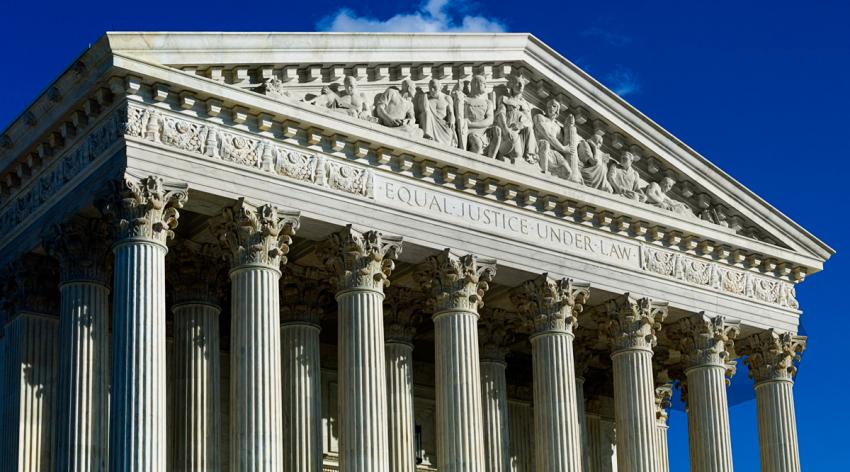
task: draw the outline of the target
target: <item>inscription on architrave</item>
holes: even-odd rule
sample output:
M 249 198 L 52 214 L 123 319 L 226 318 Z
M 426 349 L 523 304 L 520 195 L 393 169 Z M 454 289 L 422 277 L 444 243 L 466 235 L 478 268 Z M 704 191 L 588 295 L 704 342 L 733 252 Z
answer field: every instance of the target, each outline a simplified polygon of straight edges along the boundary
M 640 245 L 602 236 L 585 230 L 527 215 L 523 212 L 460 197 L 449 192 L 421 187 L 376 174 L 374 182 L 374 198 L 378 203 L 428 217 L 450 222 L 462 227 L 546 247 L 569 254 L 605 262 L 632 269 L 640 269 Z

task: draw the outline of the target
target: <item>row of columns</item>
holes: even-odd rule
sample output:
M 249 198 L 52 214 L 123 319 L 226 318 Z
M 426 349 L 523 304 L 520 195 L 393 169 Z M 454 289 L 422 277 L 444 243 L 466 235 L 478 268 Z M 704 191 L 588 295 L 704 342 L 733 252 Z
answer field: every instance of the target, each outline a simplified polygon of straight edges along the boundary
M 104 266 L 108 245 L 90 247 L 91 236 L 105 232 L 101 223 L 78 219 L 62 226 L 64 233 L 49 248 L 62 261 L 60 386 L 58 407 L 64 420 L 57 434 L 57 462 L 62 470 L 104 470 L 107 459 L 111 470 L 165 471 L 165 256 L 187 189 L 150 177 L 126 180 L 105 209 L 114 219 L 111 401 L 106 394 L 108 287 Z M 230 383 L 231 471 L 320 471 L 321 465 L 319 394 L 319 323 L 313 296 L 290 286 L 299 301 L 280 317 L 280 272 L 299 221 L 298 214 L 240 201 L 210 225 L 230 261 L 231 308 Z M 384 289 L 402 246 L 400 238 L 345 228 L 317 246 L 316 254 L 333 275 L 338 309 L 339 458 L 341 471 L 393 472 L 413 470 L 412 347 L 409 319 L 397 306 L 385 334 Z M 449 472 L 508 471 L 508 430 L 504 355 L 498 341 L 478 340 L 479 309 L 495 271 L 495 261 L 445 250 L 421 263 L 414 276 L 423 289 L 434 324 L 435 348 L 438 469 Z M 544 274 L 512 290 L 510 299 L 531 328 L 536 471 L 594 470 L 595 456 L 582 454 L 592 434 L 606 434 L 599 418 L 583 415 L 582 377 L 576 377 L 573 344 L 576 321 L 590 290 L 568 279 L 555 280 Z M 599 327 L 609 344 L 613 366 L 617 464 L 620 471 L 665 471 L 662 421 L 657 414 L 652 358 L 656 335 L 666 314 L 666 305 L 627 295 L 609 301 Z M 215 442 L 220 426 L 218 344 L 219 296 L 204 267 L 184 267 L 187 276 L 199 277 L 175 301 L 176 423 L 180 444 L 175 466 L 179 470 L 216 470 L 221 458 Z M 731 449 L 725 393 L 725 372 L 737 327 L 721 319 L 702 316 L 675 324 L 689 359 L 686 370 L 693 471 L 731 471 Z M 756 382 L 763 470 L 799 471 L 791 392 L 794 358 L 802 349 L 803 338 L 768 331 L 746 339 L 740 344 Z M 27 380 L 14 381 L 17 359 L 33 349 L 35 339 L 22 331 L 40 319 L 21 313 L 10 323 L 4 347 L 4 400 L 22 398 Z M 37 422 L 3 418 L 22 441 Z M 195 257 L 215 250 L 197 245 L 186 249 Z M 20 400 L 19 415 L 34 414 L 30 403 Z M 18 470 L 45 470 L 24 464 Z

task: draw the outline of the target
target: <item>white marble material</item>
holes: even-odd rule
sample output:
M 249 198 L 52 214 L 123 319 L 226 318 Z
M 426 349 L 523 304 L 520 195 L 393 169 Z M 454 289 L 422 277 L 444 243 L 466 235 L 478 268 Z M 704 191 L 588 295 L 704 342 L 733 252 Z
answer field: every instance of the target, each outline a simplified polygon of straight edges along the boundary
M 657 458 L 659 466 L 659 472 L 669 472 L 670 468 L 669 463 L 668 438 L 668 410 L 671 404 L 672 390 L 672 382 L 668 381 L 664 381 L 656 385 L 655 393 L 657 439 L 656 443 L 657 451 Z
M 586 472 L 589 468 L 589 455 L 587 431 L 587 424 L 585 400 L 584 387 L 585 380 L 583 376 L 576 375 L 576 399 L 578 416 L 580 440 L 580 446 L 582 467 L 582 471 Z
M 389 471 L 413 472 L 415 468 L 414 414 L 413 403 L 413 345 L 399 340 L 388 339 L 385 345 L 387 388 L 388 426 Z
M 315 323 L 303 321 L 288 321 L 283 323 L 280 330 L 281 336 L 283 414 L 283 472 L 321 472 L 322 450 L 321 422 L 320 327 Z
M 507 388 L 505 375 L 506 367 L 505 361 L 483 357 L 481 363 L 482 406 L 483 410 L 484 438 L 484 450 L 485 470 L 489 472 L 510 472 L 509 436 L 508 423 Z
M 512 472 L 535 472 L 534 463 L 534 418 L 533 409 L 530 402 L 508 400 L 508 407 L 509 454 L 510 460 L 508 470 Z
M 586 418 L 587 422 L 588 440 L 588 469 L 584 472 L 617 472 L 618 469 L 617 462 L 615 423 L 611 419 L 605 418 L 596 413 L 588 413 Z

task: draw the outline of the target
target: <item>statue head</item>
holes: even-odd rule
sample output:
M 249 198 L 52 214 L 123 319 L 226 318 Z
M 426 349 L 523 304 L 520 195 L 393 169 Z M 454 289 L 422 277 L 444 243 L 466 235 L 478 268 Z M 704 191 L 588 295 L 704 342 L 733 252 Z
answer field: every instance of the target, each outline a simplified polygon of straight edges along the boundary
M 519 95 L 523 92 L 525 87 L 529 81 L 527 77 L 521 72 L 516 73 L 512 74 L 508 77 L 508 82 L 507 84 L 510 91 L 515 95 Z
M 330 93 L 330 89 L 329 86 L 325 85 L 323 85 L 320 92 L 321 95 L 326 95 Z
M 628 169 L 631 168 L 633 163 L 639 160 L 639 156 L 630 151 L 626 151 L 621 154 L 619 162 L 624 169 Z
M 353 94 L 356 90 L 357 85 L 356 78 L 350 75 L 346 75 L 343 81 L 343 85 L 345 92 L 349 94 Z
M 435 79 L 431 79 L 428 84 L 429 90 L 428 89 L 429 94 L 432 98 L 437 96 L 439 94 L 441 87 L 441 85 L 439 81 Z
M 669 176 L 664 176 L 659 183 L 659 185 L 663 192 L 666 193 L 670 191 L 672 189 L 676 182 L 673 178 Z
M 401 81 L 401 95 L 407 97 L 412 97 L 416 94 L 415 83 L 409 78 L 407 78 Z
M 600 147 L 603 143 L 604 131 L 600 129 L 596 129 L 590 139 L 590 141 L 594 144 Z
M 470 91 L 471 95 L 479 95 L 485 93 L 486 83 L 486 79 L 482 74 L 478 74 L 473 76 L 470 85 Z
M 546 104 L 546 113 L 549 118 L 553 119 L 557 118 L 560 112 L 561 108 L 561 103 L 554 99 L 549 99 Z

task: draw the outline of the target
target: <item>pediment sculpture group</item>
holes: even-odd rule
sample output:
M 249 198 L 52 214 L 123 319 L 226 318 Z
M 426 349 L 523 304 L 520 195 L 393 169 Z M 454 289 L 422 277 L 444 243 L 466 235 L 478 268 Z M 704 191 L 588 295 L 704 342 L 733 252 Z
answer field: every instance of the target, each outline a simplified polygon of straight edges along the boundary
M 415 137 L 427 139 L 499 160 L 515 163 L 517 159 L 539 166 L 541 172 L 688 216 L 694 216 L 691 206 L 673 198 L 669 193 L 676 182 L 671 176 L 664 176 L 659 181 L 643 184 L 633 164 L 641 157 L 636 153 L 625 149 L 616 160 L 603 149 L 604 130 L 597 126 L 590 138 L 582 139 L 578 134 L 575 115 L 567 112 L 566 119 L 561 119 L 562 104 L 553 98 L 548 101 L 543 112 L 538 111 L 523 96 L 528 80 L 520 71 L 508 76 L 506 91 L 497 98 L 486 90 L 486 78 L 482 75 L 474 75 L 466 87 L 461 81 L 447 94 L 438 80 L 429 80 L 427 92 L 418 87 L 408 78 L 378 94 L 371 101 L 360 91 L 355 76 L 345 76 L 341 88 L 336 91 L 326 84 L 318 95 L 305 97 L 304 102 L 403 131 Z M 289 96 L 276 78 L 266 84 L 266 95 Z

